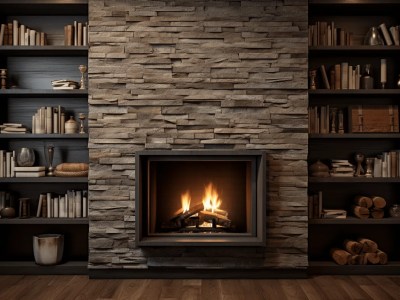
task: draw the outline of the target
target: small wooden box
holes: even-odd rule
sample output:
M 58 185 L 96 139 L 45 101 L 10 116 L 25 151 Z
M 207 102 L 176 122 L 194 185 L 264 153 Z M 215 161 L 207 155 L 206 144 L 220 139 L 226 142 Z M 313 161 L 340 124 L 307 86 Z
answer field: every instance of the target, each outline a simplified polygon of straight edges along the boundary
M 349 124 L 350 132 L 355 133 L 361 132 L 372 133 L 376 133 L 399 132 L 399 111 L 397 105 L 358 105 L 349 107 Z

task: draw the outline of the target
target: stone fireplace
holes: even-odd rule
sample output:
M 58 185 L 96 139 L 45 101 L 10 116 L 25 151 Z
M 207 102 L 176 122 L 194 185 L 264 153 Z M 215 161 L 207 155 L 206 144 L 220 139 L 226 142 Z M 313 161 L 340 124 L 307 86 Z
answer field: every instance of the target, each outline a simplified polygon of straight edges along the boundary
M 307 0 L 215 1 L 194 1 L 190 0 L 162 1 L 89 0 L 90 43 L 89 58 L 89 151 L 90 161 L 89 184 L 90 197 L 89 252 L 89 268 L 92 273 L 113 276 L 117 271 L 126 272 L 127 276 L 145 277 L 150 272 L 169 272 L 173 270 L 207 270 L 216 274 L 218 270 L 226 270 L 229 276 L 241 276 L 239 270 L 307 270 L 307 146 L 308 142 L 307 91 Z M 237 218 L 229 207 L 221 207 L 238 230 L 223 233 L 225 238 L 245 236 L 254 239 L 248 243 L 232 245 L 231 240 L 211 245 L 186 246 L 184 242 L 162 246 L 155 244 L 145 245 L 150 237 L 160 238 L 164 235 L 179 240 L 179 232 L 162 232 L 173 218 L 168 215 L 159 224 L 151 218 L 138 198 L 138 169 L 142 160 L 135 155 L 148 151 L 161 151 L 165 155 L 183 151 L 204 153 L 226 151 L 220 158 L 247 151 L 262 151 L 265 155 L 266 177 L 258 184 L 263 186 L 265 197 L 263 204 L 256 201 L 256 213 L 250 200 L 257 192 L 248 188 L 252 195 L 237 200 L 247 213 Z M 193 201 L 197 201 L 208 182 L 200 180 L 198 186 L 187 186 Z M 168 164 L 155 169 L 157 176 L 163 172 L 184 171 L 176 166 Z M 229 191 L 213 178 L 213 185 L 223 200 Z M 251 163 L 237 164 L 231 172 L 241 172 Z M 260 212 L 266 219 L 249 224 L 253 216 Z M 139 213 L 146 214 L 145 227 L 139 223 L 143 217 Z M 186 220 L 196 228 L 196 220 Z M 181 197 L 180 191 L 173 195 L 168 197 Z M 247 179 L 236 184 L 248 185 Z M 173 215 L 180 207 L 174 207 Z
M 266 165 L 265 154 L 258 151 L 141 151 L 136 154 L 136 239 L 138 246 L 265 246 L 265 207 L 266 199 L 265 194 L 266 182 L 265 169 Z

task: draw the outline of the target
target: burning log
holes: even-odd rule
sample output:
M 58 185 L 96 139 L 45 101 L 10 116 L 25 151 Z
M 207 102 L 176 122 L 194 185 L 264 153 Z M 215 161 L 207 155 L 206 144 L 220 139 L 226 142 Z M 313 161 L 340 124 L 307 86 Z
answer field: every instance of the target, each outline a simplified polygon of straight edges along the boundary
M 231 228 L 231 220 L 229 219 L 225 216 L 221 214 L 215 212 L 211 212 L 203 210 L 199 212 L 199 221 L 200 223 L 207 222 L 217 225 L 218 225 L 229 228 L 230 226 Z
M 187 219 L 188 219 L 195 214 L 200 212 L 203 208 L 203 204 L 200 203 L 192 207 L 187 211 L 183 212 L 183 209 L 181 209 L 176 212 L 175 213 L 173 218 L 171 218 L 171 222 L 176 224 L 179 227 L 181 227 L 189 225 L 190 224 L 185 224 Z

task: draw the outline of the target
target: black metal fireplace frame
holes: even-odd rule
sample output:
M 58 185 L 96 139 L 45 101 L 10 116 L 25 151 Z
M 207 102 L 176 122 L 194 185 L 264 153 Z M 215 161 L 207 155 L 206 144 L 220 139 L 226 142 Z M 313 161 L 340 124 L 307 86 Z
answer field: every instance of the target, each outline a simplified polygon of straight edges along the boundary
M 136 160 L 135 173 L 136 177 L 135 190 L 135 217 L 136 223 L 135 230 L 136 245 L 140 247 L 144 246 L 266 246 L 266 197 L 267 193 L 266 168 L 266 153 L 262 151 L 245 150 L 237 151 L 215 150 L 187 151 L 158 151 L 146 150 L 136 152 Z M 148 213 L 145 204 L 148 202 L 143 198 L 148 197 L 147 178 L 143 178 L 143 174 L 147 174 L 148 162 L 154 159 L 161 159 L 180 161 L 186 161 L 195 158 L 195 160 L 218 161 L 225 160 L 240 161 L 250 161 L 254 166 L 253 174 L 250 176 L 255 176 L 251 183 L 254 184 L 255 198 L 252 202 L 252 216 L 256 216 L 256 221 L 254 222 L 250 233 L 242 234 L 218 235 L 210 235 L 206 237 L 197 234 L 189 235 L 176 234 L 164 235 L 153 234 L 149 236 L 146 231 L 147 227 L 142 224 L 142 220 L 147 217 L 143 215 Z

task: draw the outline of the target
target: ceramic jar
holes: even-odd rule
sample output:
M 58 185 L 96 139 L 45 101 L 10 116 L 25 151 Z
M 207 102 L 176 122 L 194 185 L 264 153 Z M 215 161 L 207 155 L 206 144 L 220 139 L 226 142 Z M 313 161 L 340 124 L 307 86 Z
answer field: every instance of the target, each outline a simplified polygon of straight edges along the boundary
M 75 120 L 73 116 L 72 117 L 71 115 L 69 120 L 65 122 L 65 133 L 68 134 L 74 134 L 78 132 L 78 124 Z
M 64 236 L 61 234 L 42 234 L 33 236 L 33 248 L 34 256 L 36 264 L 41 265 L 55 265 L 60 263 L 62 259 L 63 254 L 64 242 Z
M 330 176 L 329 171 L 329 167 L 323 163 L 319 160 L 318 161 L 312 164 L 309 168 L 310 175 L 314 177 L 328 177 Z

